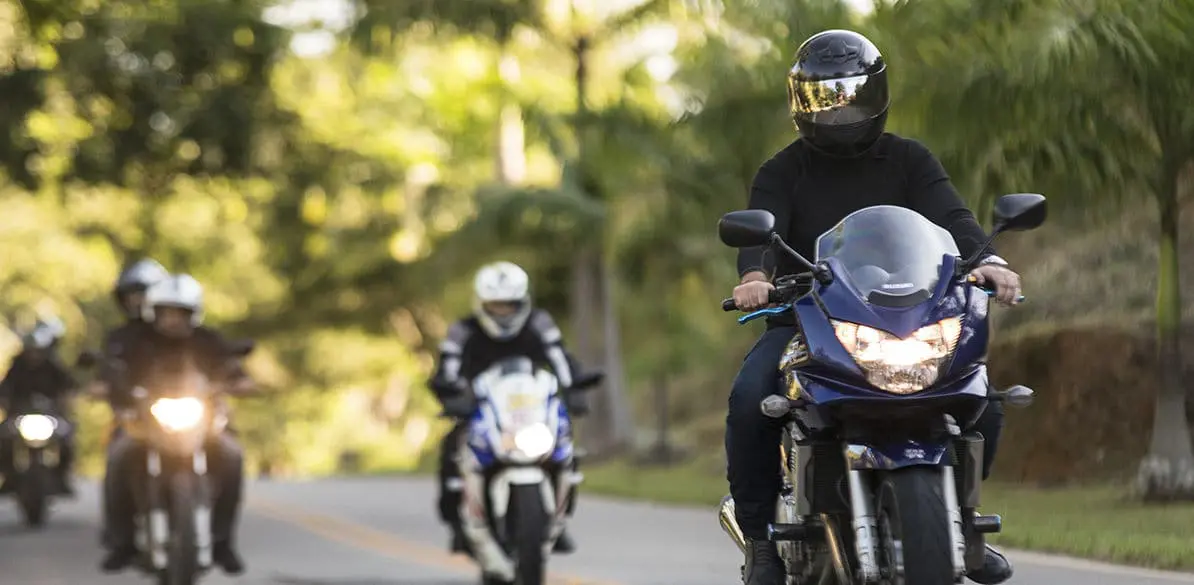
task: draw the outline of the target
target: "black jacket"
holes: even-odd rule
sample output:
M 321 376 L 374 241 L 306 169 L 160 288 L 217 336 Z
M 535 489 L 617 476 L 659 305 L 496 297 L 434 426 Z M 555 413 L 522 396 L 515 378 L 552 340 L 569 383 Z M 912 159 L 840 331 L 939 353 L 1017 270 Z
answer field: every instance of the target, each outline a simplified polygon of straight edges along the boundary
M 151 392 L 166 384 L 177 383 L 180 376 L 193 368 L 203 374 L 212 384 L 225 384 L 245 375 L 225 338 L 213 329 L 198 326 L 189 338 L 173 338 L 162 335 L 146 324 L 136 325 L 133 321 L 122 334 L 108 336 L 111 343 L 106 346 L 105 361 L 120 362 L 124 367 L 109 369 L 110 399 L 114 408 L 125 408 L 133 405 L 131 389 L 139 385 Z
M 890 134 L 883 134 L 874 148 L 858 158 L 838 158 L 818 152 L 800 140 L 793 142 L 761 166 L 753 180 L 748 208 L 770 210 L 776 217 L 776 230 L 798 252 L 812 261 L 816 239 L 853 211 L 875 205 L 895 205 L 912 209 L 951 233 L 964 257 L 968 257 L 981 247 L 988 236 L 962 201 L 940 162 L 920 142 Z M 777 277 L 804 271 L 800 265 L 786 256 L 764 253 L 765 247 L 743 248 L 738 255 L 739 275 L 760 269 Z
M 557 377 L 562 388 L 567 388 L 572 385 L 577 368 L 574 359 L 561 347 L 562 335 L 551 316 L 543 309 L 535 309 L 521 331 L 514 338 L 504 341 L 496 340 L 488 336 L 474 317 L 463 319 L 452 325 L 440 346 L 440 357 L 431 385 L 438 396 L 454 388 L 459 388 L 496 362 L 509 357 L 528 357 L 536 364 L 550 368 Z
M 76 387 L 76 382 L 65 365 L 63 365 L 57 355 L 52 353 L 35 365 L 23 352 L 15 357 L 5 377 L 0 383 L 0 398 L 10 413 L 26 412 L 31 405 L 30 400 L 34 394 L 40 394 L 53 401 L 57 410 L 64 410 L 65 400 Z

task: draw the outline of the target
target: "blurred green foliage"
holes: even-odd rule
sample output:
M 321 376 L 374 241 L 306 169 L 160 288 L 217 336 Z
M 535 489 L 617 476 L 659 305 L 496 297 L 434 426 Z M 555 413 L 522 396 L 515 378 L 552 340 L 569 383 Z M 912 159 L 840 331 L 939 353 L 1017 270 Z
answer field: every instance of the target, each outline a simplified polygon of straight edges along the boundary
M 733 252 L 717 242 L 713 227 L 722 213 L 741 206 L 757 166 L 796 135 L 786 112 L 783 77 L 799 40 L 826 27 L 855 27 L 871 35 L 887 56 L 895 91 L 890 129 L 925 141 L 941 157 L 965 196 L 982 214 L 1002 192 L 1041 191 L 1051 197 L 1052 234 L 1112 229 L 1129 210 L 1146 248 L 1160 240 L 1160 253 L 1127 270 L 1136 277 L 1118 313 L 1136 315 L 1154 300 L 1163 337 L 1180 317 L 1176 233 L 1154 218 L 1177 215 L 1190 182 L 1194 119 L 1186 102 L 1192 88 L 1194 0 L 1125 3 L 1106 0 L 899 0 L 879 2 L 868 15 L 834 0 L 665 1 L 475 0 L 324 2 L 241 0 L 5 0 L 0 3 L 0 250 L 0 309 L 13 326 L 38 310 L 58 313 L 70 328 L 69 351 L 94 346 L 117 317 L 108 289 L 121 262 L 147 254 L 207 285 L 210 323 L 261 342 L 249 366 L 271 394 L 239 404 L 238 422 L 255 462 L 279 473 L 326 473 L 340 468 L 343 454 L 358 451 L 362 469 L 411 468 L 442 428 L 424 385 L 437 337 L 468 307 L 470 273 L 482 262 L 506 256 L 532 271 L 538 301 L 565 323 L 578 287 L 571 267 L 580 252 L 596 246 L 616 286 L 611 317 L 619 324 L 631 407 L 646 426 L 655 389 L 674 395 L 672 419 L 697 423 L 721 416 L 727 385 L 753 335 L 716 308 L 734 281 Z M 96 455 L 107 415 L 100 405 L 84 404 L 84 448 Z M 1048 303 L 1025 308 L 1020 323 L 1074 312 L 1064 294 L 1050 294 Z M 586 84 L 578 96 L 578 55 Z M 303 16 L 317 3 L 327 14 Z

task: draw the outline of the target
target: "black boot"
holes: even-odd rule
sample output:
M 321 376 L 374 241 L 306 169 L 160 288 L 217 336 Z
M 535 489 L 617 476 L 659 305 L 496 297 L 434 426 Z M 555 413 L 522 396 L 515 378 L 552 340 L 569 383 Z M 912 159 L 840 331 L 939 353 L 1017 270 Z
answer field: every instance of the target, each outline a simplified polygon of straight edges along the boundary
M 245 566 L 243 561 L 230 541 L 224 541 L 213 544 L 212 557 L 214 564 L 218 565 L 226 574 L 233 575 L 238 575 L 244 572 Z
M 1007 558 L 988 544 L 986 547 L 984 563 L 977 571 L 970 572 L 967 576 L 970 580 L 983 585 L 997 585 L 1010 579 L 1013 574 L 1013 569 Z
M 101 563 L 101 570 L 107 573 L 113 573 L 121 571 L 132 565 L 137 556 L 138 551 L 134 544 L 127 544 L 114 545 L 109 551 Z
M 745 585 L 784 585 L 786 578 L 784 567 L 774 543 L 766 540 L 747 539 L 747 545 L 744 572 L 744 579 Z
M 65 470 L 61 470 L 59 476 L 59 484 L 61 488 L 62 495 L 68 498 L 74 498 L 76 494 L 74 489 L 71 472 Z
M 556 540 L 553 547 L 553 552 L 560 554 L 570 554 L 576 550 L 576 545 L 569 533 L 567 527 L 565 527 Z
M 464 535 L 459 523 L 449 523 L 450 537 L 449 549 L 453 553 L 471 554 L 468 540 Z

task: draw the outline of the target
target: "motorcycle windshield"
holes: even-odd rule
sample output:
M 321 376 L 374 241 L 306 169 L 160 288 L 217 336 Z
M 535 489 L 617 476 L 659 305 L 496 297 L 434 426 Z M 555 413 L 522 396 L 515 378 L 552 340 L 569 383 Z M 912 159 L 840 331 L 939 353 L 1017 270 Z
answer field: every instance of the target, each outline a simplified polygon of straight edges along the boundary
M 834 258 L 841 274 L 851 282 L 867 303 L 891 307 L 905 307 L 918 304 L 930 299 L 939 281 L 942 262 L 945 255 L 959 256 L 960 252 L 950 233 L 911 209 L 894 206 L 873 206 L 852 213 L 818 238 L 816 246 L 816 257 L 818 261 Z
M 503 428 L 514 429 L 545 422 L 550 418 L 549 399 L 556 390 L 556 379 L 551 373 L 535 367 L 528 358 L 508 358 L 498 362 L 481 373 L 474 382 L 474 388 L 478 396 L 487 399 L 493 407 L 499 423 Z

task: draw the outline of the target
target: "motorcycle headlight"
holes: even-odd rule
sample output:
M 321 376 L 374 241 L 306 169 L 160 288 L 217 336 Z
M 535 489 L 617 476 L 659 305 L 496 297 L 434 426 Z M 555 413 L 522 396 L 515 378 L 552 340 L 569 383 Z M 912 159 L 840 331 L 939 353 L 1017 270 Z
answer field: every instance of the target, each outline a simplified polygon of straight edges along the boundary
M 865 373 L 869 383 L 885 391 L 897 394 L 911 394 L 922 390 L 936 382 L 940 376 L 942 368 L 953 354 L 961 332 L 961 317 L 951 317 L 919 329 L 907 338 L 901 339 L 889 333 L 869 327 L 842 321 L 832 321 L 837 338 Z
M 543 423 L 536 423 L 516 429 L 503 437 L 503 447 L 517 457 L 533 460 L 541 458 L 550 452 L 555 443 L 555 437 L 547 425 Z
M 167 430 L 177 432 L 191 429 L 195 427 L 203 420 L 205 409 L 203 402 L 193 397 L 185 397 L 183 398 L 162 398 L 155 401 L 150 408 L 151 415 Z
M 52 417 L 43 415 L 34 414 L 20 416 L 16 422 L 18 432 L 23 439 L 30 442 L 40 442 L 45 441 L 52 437 L 57 427 L 57 420 Z

